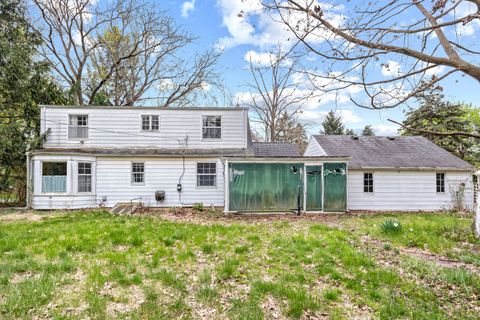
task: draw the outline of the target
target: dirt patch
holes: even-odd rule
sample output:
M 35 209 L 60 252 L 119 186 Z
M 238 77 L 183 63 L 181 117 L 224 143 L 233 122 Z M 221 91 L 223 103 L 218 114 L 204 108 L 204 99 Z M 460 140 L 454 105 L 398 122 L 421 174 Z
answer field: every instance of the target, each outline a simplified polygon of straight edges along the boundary
M 27 212 L 23 213 L 16 213 L 10 214 L 0 215 L 0 222 L 6 222 L 25 221 L 33 221 L 31 222 L 38 221 L 51 217 L 59 214 L 38 214 L 31 212 Z
M 13 274 L 13 275 L 10 280 L 10 283 L 13 284 L 18 284 L 29 279 L 34 277 L 38 277 L 38 275 L 33 273 L 29 271 L 26 272 L 18 273 Z
M 479 276 L 480 276 L 480 270 L 476 265 L 470 264 L 457 260 L 455 260 L 423 250 L 416 248 L 406 248 L 400 247 L 398 249 L 401 254 L 412 256 L 419 259 L 429 261 L 434 263 L 441 267 L 452 268 L 463 268 Z M 370 243 L 382 249 L 386 243 L 386 242 L 381 241 L 370 237 L 366 235 L 361 237 L 361 241 L 365 243 Z
M 122 288 L 115 286 L 110 282 L 106 282 L 103 288 L 100 290 L 100 294 L 111 297 L 115 301 L 108 302 L 106 309 L 107 313 L 110 317 L 115 318 L 119 314 L 123 314 L 131 312 L 137 310 L 145 301 L 145 295 L 142 289 L 135 285 L 131 286 L 127 288 Z
M 271 295 L 267 295 L 266 297 L 261 304 L 261 307 L 264 313 L 265 317 L 265 319 L 288 319 L 282 315 L 281 307 L 278 303 Z

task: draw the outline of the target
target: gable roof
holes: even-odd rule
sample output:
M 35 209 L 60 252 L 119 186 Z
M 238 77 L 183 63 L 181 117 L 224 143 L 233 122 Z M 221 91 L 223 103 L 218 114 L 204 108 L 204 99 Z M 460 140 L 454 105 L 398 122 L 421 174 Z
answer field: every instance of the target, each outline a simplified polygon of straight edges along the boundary
M 377 136 L 361 136 L 357 137 L 342 135 L 313 135 L 314 138 L 323 149 L 328 156 L 335 156 L 342 155 L 350 157 L 349 163 L 349 167 L 356 168 L 432 168 L 459 169 L 471 170 L 474 168 L 470 164 L 447 151 L 422 136 L 397 136 L 393 137 Z
M 257 157 L 300 157 L 301 155 L 298 148 L 295 144 L 291 143 L 283 142 L 253 142 L 252 144 L 254 156 Z

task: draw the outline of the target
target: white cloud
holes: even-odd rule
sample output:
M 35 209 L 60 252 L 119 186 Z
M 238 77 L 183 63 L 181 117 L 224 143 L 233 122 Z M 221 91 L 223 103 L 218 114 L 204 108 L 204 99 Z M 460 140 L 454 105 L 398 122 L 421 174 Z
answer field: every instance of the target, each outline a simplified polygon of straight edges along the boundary
M 391 136 L 398 135 L 398 132 L 399 126 L 393 125 L 372 125 L 372 127 L 376 135 L 383 136 Z
M 217 0 L 217 4 L 223 17 L 223 24 L 228 30 L 229 36 L 220 39 L 217 45 L 223 49 L 248 44 L 263 48 L 270 47 L 279 43 L 286 44 L 293 43 L 294 35 L 290 30 L 281 20 L 280 13 L 272 11 L 265 11 L 260 0 Z M 315 3 L 320 4 L 333 24 L 338 26 L 346 18 L 338 12 L 344 8 L 325 3 L 320 3 L 315 1 Z M 292 25 L 298 25 L 300 31 L 306 26 L 307 20 L 312 18 L 303 13 L 293 11 L 285 14 L 284 17 Z M 313 43 L 322 41 L 327 37 L 332 37 L 331 33 L 325 30 L 319 28 L 315 32 L 308 35 L 306 39 Z
M 384 76 L 392 77 L 396 77 L 402 74 L 401 70 L 401 66 L 398 62 L 391 60 L 388 61 L 388 62 L 381 65 L 382 69 L 381 71 Z
M 255 65 L 262 66 L 270 66 L 276 62 L 278 58 L 278 56 L 269 52 L 258 52 L 251 50 L 244 55 L 244 60 L 248 62 L 252 61 L 251 62 Z M 281 60 L 281 65 L 283 65 L 288 66 L 292 64 L 292 60 L 287 58 L 282 61 Z
M 188 18 L 190 11 L 193 11 L 195 8 L 195 4 L 196 0 L 191 0 L 189 1 L 185 1 L 182 5 L 182 17 L 184 18 Z
M 346 109 L 340 109 L 335 111 L 337 116 L 341 116 L 344 124 L 357 124 L 363 122 L 363 119 L 356 114 L 352 110 Z M 328 113 L 328 111 L 303 111 L 300 117 L 302 120 L 319 123 L 322 122 Z

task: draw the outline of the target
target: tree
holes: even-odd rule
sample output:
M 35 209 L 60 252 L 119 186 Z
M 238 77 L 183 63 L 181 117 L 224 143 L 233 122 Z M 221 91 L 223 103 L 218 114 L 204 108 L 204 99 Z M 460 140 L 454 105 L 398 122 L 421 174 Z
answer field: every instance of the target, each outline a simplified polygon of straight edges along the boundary
M 306 130 L 305 125 L 299 122 L 297 118 L 292 118 L 286 112 L 281 115 L 279 120 L 276 125 L 277 139 L 276 141 L 283 142 L 289 142 L 294 143 L 298 146 L 299 150 L 303 153 L 306 148 L 308 142 L 308 138 Z
M 330 110 L 332 111 L 329 111 L 324 120 L 322 123 L 322 128 L 321 133 L 327 135 L 344 135 L 345 133 L 345 127 L 342 120 L 341 115 L 337 116 L 335 110 Z
M 301 89 L 298 82 L 293 81 L 293 77 L 298 67 L 297 60 L 293 57 L 287 57 L 287 52 L 283 52 L 280 45 L 269 54 L 268 61 L 255 61 L 250 54 L 249 61 L 249 70 L 252 77 L 252 83 L 248 85 L 249 89 L 248 97 L 241 102 L 249 107 L 254 113 L 254 120 L 260 123 L 265 131 L 265 141 L 279 141 L 278 123 L 283 116 L 292 119 L 302 112 L 302 108 L 312 95 L 312 91 L 306 92 Z
M 362 136 L 375 136 L 375 134 L 373 130 L 371 125 L 367 125 L 363 128 L 362 132 Z
M 218 76 L 213 69 L 220 54 L 214 50 L 187 59 L 181 59 L 178 55 L 180 50 L 185 50 L 195 39 L 175 25 L 172 19 L 154 5 L 141 0 L 119 0 L 107 1 L 83 0 L 32 0 L 35 8 L 31 14 L 37 32 L 41 35 L 43 42 L 40 52 L 45 59 L 50 62 L 55 73 L 66 85 L 72 93 L 74 103 L 80 105 L 102 103 L 126 105 L 132 105 L 149 100 L 156 100 L 157 104 L 164 106 L 183 106 L 191 102 L 192 97 L 207 86 L 216 84 Z
M 402 135 L 412 135 L 420 134 L 441 147 L 451 152 L 461 158 L 473 164 L 480 160 L 478 157 L 476 150 L 479 146 L 477 139 L 461 136 L 444 136 L 428 132 L 439 132 L 437 133 L 458 131 L 465 132 L 472 132 L 474 129 L 473 123 L 467 118 L 468 108 L 461 104 L 457 104 L 446 101 L 441 88 L 437 86 L 426 91 L 417 96 L 419 107 L 408 111 L 405 118 L 401 132 Z
M 343 134 L 348 135 L 356 135 L 354 130 L 350 128 L 346 128 L 345 133 Z
M 0 191 L 13 187 L 17 201 L 21 202 L 25 199 L 26 183 L 26 152 L 40 145 L 43 137 L 40 136 L 40 115 L 38 103 L 56 103 L 61 104 L 66 102 L 66 97 L 49 75 L 48 65 L 35 56 L 36 48 L 42 41 L 29 25 L 24 2 L 20 0 L 0 0 L 0 153 L 0 172 L 2 176 L 0 183 Z
M 462 35 L 463 30 L 474 28 L 480 17 L 480 0 L 436 1 L 405 0 L 393 1 L 371 1 L 354 4 L 348 1 L 333 3 L 319 3 L 314 0 L 269 0 L 264 3 L 269 10 L 274 10 L 279 18 L 305 47 L 308 52 L 318 57 L 325 70 L 314 70 L 309 73 L 318 85 L 318 89 L 327 91 L 357 88 L 364 91 L 367 101 L 360 101 L 350 98 L 356 105 L 375 109 L 396 107 L 424 92 L 454 74 L 466 76 L 480 82 L 479 51 L 469 45 L 468 38 Z M 335 11 L 338 6 L 342 6 L 342 12 Z

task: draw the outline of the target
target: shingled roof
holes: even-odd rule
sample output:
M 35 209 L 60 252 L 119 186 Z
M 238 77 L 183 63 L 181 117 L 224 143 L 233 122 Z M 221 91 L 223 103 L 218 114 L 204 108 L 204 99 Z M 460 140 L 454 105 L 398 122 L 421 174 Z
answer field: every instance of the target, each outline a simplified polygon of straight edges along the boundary
M 349 167 L 354 168 L 430 168 L 461 169 L 471 170 L 474 168 L 470 164 L 457 157 L 423 137 L 419 136 L 397 136 L 393 137 L 375 136 L 359 136 L 361 137 L 330 135 L 315 135 L 313 136 L 328 156 L 338 156 L 342 155 L 350 157 L 349 163 Z
M 257 157 L 300 157 L 301 155 L 298 148 L 295 144 L 291 143 L 283 142 L 253 142 L 252 144 L 254 156 Z

